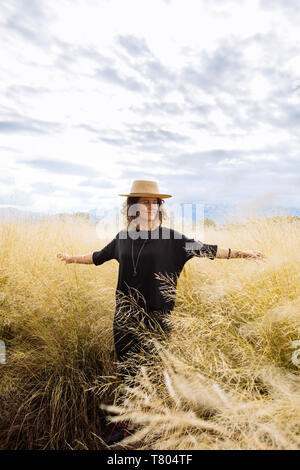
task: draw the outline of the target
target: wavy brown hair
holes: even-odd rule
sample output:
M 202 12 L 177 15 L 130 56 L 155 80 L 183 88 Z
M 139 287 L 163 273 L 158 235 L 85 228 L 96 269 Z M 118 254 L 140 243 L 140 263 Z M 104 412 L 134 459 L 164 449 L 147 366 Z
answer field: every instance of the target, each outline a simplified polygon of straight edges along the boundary
M 132 216 L 128 215 L 129 211 L 129 209 L 133 204 L 137 204 L 139 201 L 140 197 L 138 197 L 128 196 L 122 206 L 121 211 L 121 213 L 123 217 L 123 221 L 127 231 L 131 222 L 139 215 L 139 211 L 137 211 L 137 215 L 136 216 Z M 163 200 L 165 199 L 157 198 L 158 202 L 159 222 L 159 226 L 162 226 L 163 221 L 164 221 L 168 220 L 168 216 L 165 208 L 164 205 L 165 201 Z

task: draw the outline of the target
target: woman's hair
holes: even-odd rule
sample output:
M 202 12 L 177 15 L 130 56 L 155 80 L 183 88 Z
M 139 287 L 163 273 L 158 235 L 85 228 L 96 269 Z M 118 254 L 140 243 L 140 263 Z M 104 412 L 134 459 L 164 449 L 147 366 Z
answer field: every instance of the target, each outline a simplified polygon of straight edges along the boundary
M 123 221 L 127 231 L 130 224 L 139 214 L 137 211 L 137 215 L 128 215 L 129 211 L 129 209 L 133 204 L 137 204 L 140 198 L 141 197 L 138 197 L 128 196 L 122 206 L 121 211 L 121 213 L 123 217 Z M 164 206 L 164 200 L 160 198 L 157 198 L 158 202 L 159 220 L 159 225 L 161 226 L 163 222 L 163 221 L 167 221 L 168 217 L 166 210 Z

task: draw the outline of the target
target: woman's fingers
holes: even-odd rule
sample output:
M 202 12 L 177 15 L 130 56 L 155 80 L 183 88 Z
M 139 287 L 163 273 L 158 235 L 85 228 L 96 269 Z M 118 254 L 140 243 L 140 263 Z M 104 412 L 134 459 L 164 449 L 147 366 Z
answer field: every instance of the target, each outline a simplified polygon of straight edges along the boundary
M 258 251 L 254 251 L 253 254 L 254 252 L 253 256 L 257 258 L 263 258 L 264 256 L 262 252 Z
M 246 258 L 250 258 L 254 259 L 265 260 L 266 257 L 265 256 L 261 251 L 253 250 L 246 250 L 243 257 Z
M 266 258 L 264 254 L 262 252 L 258 251 L 256 253 L 256 257 L 261 259 L 265 259 Z
M 69 257 L 69 255 L 67 254 L 62 253 L 58 253 L 57 256 L 60 260 L 61 258 L 61 261 L 65 261 L 67 264 Z

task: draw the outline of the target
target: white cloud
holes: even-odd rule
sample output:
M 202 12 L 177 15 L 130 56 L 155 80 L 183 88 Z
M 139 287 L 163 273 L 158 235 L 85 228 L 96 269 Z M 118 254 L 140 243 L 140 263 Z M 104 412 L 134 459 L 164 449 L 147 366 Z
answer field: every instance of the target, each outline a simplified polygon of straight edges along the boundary
M 222 200 L 230 197 L 224 191 L 224 180 L 230 167 L 232 182 L 236 182 L 235 197 L 246 198 L 265 191 L 263 181 L 252 172 L 246 185 L 238 184 L 238 176 L 246 162 L 255 162 L 257 172 L 270 170 L 274 161 L 295 158 L 294 172 L 299 175 L 298 133 L 300 92 L 296 91 L 300 84 L 298 43 L 300 39 L 295 3 L 288 8 L 278 0 L 274 9 L 258 0 L 195 0 L 183 1 L 143 0 L 32 0 L 29 5 L 25 0 L 4 1 L 0 12 L 1 82 L 0 134 L 3 171 L 2 197 L 8 199 L 16 188 L 21 191 L 33 191 L 26 200 L 28 207 L 34 210 L 74 210 L 92 209 L 108 199 L 113 205 L 117 200 L 118 188 L 130 186 L 132 179 L 159 179 L 174 192 L 181 194 L 175 176 L 182 174 L 181 184 L 195 197 Z M 83 174 L 53 173 L 48 169 L 28 164 L 32 160 L 45 161 L 53 160 L 85 166 L 111 183 L 111 187 L 98 188 Z M 275 195 L 287 203 L 284 170 L 278 171 Z M 37 182 L 66 188 L 66 193 L 58 189 L 37 195 Z M 197 180 L 203 167 L 210 168 L 209 178 L 199 188 Z M 221 149 L 235 153 L 215 161 L 212 156 Z M 196 166 L 180 156 L 194 154 L 201 153 Z M 294 183 L 289 201 L 296 201 L 298 186 Z M 195 184 L 191 180 L 191 174 L 196 175 Z M 245 148 L 253 153 L 244 155 Z

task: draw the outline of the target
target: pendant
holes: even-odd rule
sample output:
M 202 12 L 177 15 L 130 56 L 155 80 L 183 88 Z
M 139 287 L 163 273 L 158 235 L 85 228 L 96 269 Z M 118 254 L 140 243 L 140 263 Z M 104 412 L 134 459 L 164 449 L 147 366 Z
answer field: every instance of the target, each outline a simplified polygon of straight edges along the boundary
M 134 278 L 137 274 L 137 272 L 133 272 L 133 273 Z

